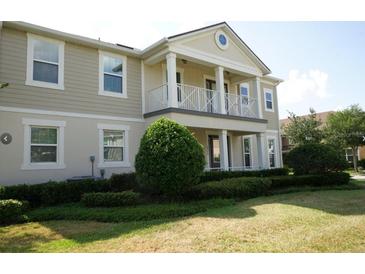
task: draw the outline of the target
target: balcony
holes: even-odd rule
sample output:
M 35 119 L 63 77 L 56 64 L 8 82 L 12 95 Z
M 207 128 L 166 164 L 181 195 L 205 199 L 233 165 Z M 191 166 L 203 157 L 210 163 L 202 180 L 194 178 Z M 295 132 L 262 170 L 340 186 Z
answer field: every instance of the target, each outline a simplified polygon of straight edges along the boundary
M 177 108 L 197 112 L 219 114 L 250 118 L 259 118 L 257 114 L 257 102 L 255 98 L 233 94 L 234 93 L 226 93 L 222 96 L 219 91 L 199 87 L 190 85 L 181 84 L 177 84 L 176 90 L 177 94 Z M 169 108 L 168 85 L 164 84 L 147 92 L 147 102 L 146 111 L 149 113 Z M 220 101 L 224 99 L 224 104 Z M 225 105 L 223 110 L 221 106 Z

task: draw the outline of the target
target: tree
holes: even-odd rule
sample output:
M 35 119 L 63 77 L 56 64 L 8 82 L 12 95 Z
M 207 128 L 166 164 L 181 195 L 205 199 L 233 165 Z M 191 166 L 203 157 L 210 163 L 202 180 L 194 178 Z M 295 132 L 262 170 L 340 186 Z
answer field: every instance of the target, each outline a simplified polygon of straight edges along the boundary
M 172 120 L 165 118 L 160 118 L 149 126 L 141 140 L 139 151 L 136 156 L 135 165 L 138 183 L 146 190 L 152 193 L 157 193 L 167 195 L 171 198 L 178 198 L 187 190 L 192 186 L 198 183 L 203 172 L 205 164 L 205 160 L 203 147 L 186 127 L 179 124 Z
M 357 170 L 357 163 L 358 159 L 356 158 L 358 147 L 364 144 L 362 138 L 365 134 L 365 113 L 359 105 L 351 105 L 351 106 L 341 111 L 333 113 L 328 117 L 325 130 L 326 134 L 326 141 L 331 144 L 342 149 L 351 148 L 354 156 L 353 165 L 356 172 Z
M 311 108 L 309 116 L 303 116 L 301 117 L 296 115 L 292 112 L 290 112 L 289 121 L 290 121 L 287 125 L 283 127 L 284 134 L 288 137 L 291 143 L 297 146 L 300 145 L 315 143 L 320 143 L 323 138 L 323 131 L 320 129 L 321 121 L 317 119 L 315 110 Z

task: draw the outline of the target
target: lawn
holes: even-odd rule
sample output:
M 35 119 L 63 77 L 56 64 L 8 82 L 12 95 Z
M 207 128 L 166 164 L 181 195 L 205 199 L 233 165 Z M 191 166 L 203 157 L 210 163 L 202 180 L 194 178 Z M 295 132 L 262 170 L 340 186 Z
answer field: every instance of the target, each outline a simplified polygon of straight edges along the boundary
M 365 252 L 365 189 L 356 190 L 332 190 L 312 192 L 302 192 L 277 195 L 252 199 L 232 205 L 208 210 L 189 217 L 171 219 L 114 223 L 104 223 L 92 221 L 58 221 L 36 222 L 4 227 L 0 227 L 0 252 L 7 252 Z

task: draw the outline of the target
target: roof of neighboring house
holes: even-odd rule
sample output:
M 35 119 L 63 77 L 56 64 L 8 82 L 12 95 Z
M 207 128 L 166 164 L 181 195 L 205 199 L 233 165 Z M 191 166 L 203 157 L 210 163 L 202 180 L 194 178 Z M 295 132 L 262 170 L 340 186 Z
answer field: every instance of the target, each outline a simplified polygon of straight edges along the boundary
M 328 111 L 324 112 L 316 113 L 316 118 L 324 124 L 326 121 L 329 115 L 330 114 L 336 112 L 334 111 Z M 290 123 L 290 119 L 288 118 L 284 118 L 286 119 L 280 119 L 280 127 L 281 129 L 284 125 L 285 126 Z M 301 116 L 297 116 L 300 117 L 309 117 L 309 115 L 303 115 Z

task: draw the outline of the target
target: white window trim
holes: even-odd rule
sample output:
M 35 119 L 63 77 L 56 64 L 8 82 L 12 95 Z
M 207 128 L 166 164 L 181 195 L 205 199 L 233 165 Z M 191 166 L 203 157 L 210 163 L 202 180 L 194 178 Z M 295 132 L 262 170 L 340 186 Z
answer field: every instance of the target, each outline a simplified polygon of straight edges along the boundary
M 264 101 L 265 111 L 272 112 L 274 112 L 274 101 L 273 90 L 271 89 L 264 88 Z M 269 93 L 271 94 L 272 102 L 271 100 L 272 104 L 272 109 L 268 109 L 267 107 L 266 100 L 267 102 L 266 98 L 266 94 Z
M 119 98 L 128 98 L 127 93 L 127 57 L 122 55 L 116 54 L 111 53 L 99 50 L 99 88 L 98 95 Z M 108 56 L 110 57 L 122 59 L 123 64 L 122 79 L 122 85 L 123 93 L 118 93 L 104 90 L 104 75 L 103 58 L 104 56 Z
M 130 161 L 129 158 L 129 138 L 128 138 L 130 127 L 126 125 L 104 124 L 98 124 L 97 126 L 99 134 L 99 159 L 98 168 L 119 167 L 131 167 Z M 107 162 L 104 161 L 104 130 L 117 130 L 124 131 L 124 140 L 123 161 L 119 161 Z
M 29 33 L 27 33 L 27 65 L 26 78 L 25 85 L 47 88 L 62 90 L 64 90 L 64 47 L 65 43 L 62 41 L 52 39 L 43 37 Z M 33 55 L 33 48 L 35 40 L 41 40 L 58 45 L 59 52 L 58 73 L 58 84 L 39 81 L 33 80 L 33 66 L 34 62 Z
M 252 169 L 253 167 L 253 152 L 252 145 L 253 147 L 252 140 L 252 136 L 244 136 L 242 139 L 242 145 L 243 161 L 243 165 L 244 169 Z M 246 155 L 244 148 L 244 139 L 248 139 L 249 141 L 249 147 L 250 161 L 249 166 L 248 168 L 245 164 L 245 153 Z
M 47 120 L 33 119 L 23 118 L 22 122 L 24 126 L 24 144 L 23 159 L 23 163 L 21 167 L 22 170 L 31 170 L 54 169 L 62 169 L 66 168 L 64 161 L 64 129 L 66 125 L 66 121 Z M 35 126 L 56 127 L 57 129 L 57 163 L 31 163 L 30 146 L 31 148 L 31 126 Z
M 279 168 L 278 161 L 279 160 L 278 153 L 278 140 L 276 136 L 267 136 L 266 142 L 267 158 L 267 165 L 269 169 Z M 274 140 L 274 149 L 275 165 L 274 167 L 270 167 L 270 162 L 269 145 L 269 140 Z
M 222 50 L 226 50 L 229 46 L 229 39 L 226 33 L 220 30 L 218 30 L 215 34 L 215 41 L 217 46 Z M 226 45 L 222 45 L 219 40 L 219 36 L 222 35 L 224 35 L 226 39 Z
M 247 88 L 248 93 L 247 97 L 250 98 L 250 90 L 249 83 L 245 82 L 246 83 L 240 83 L 239 86 L 239 95 L 242 96 L 241 91 L 241 87 L 243 87 Z

